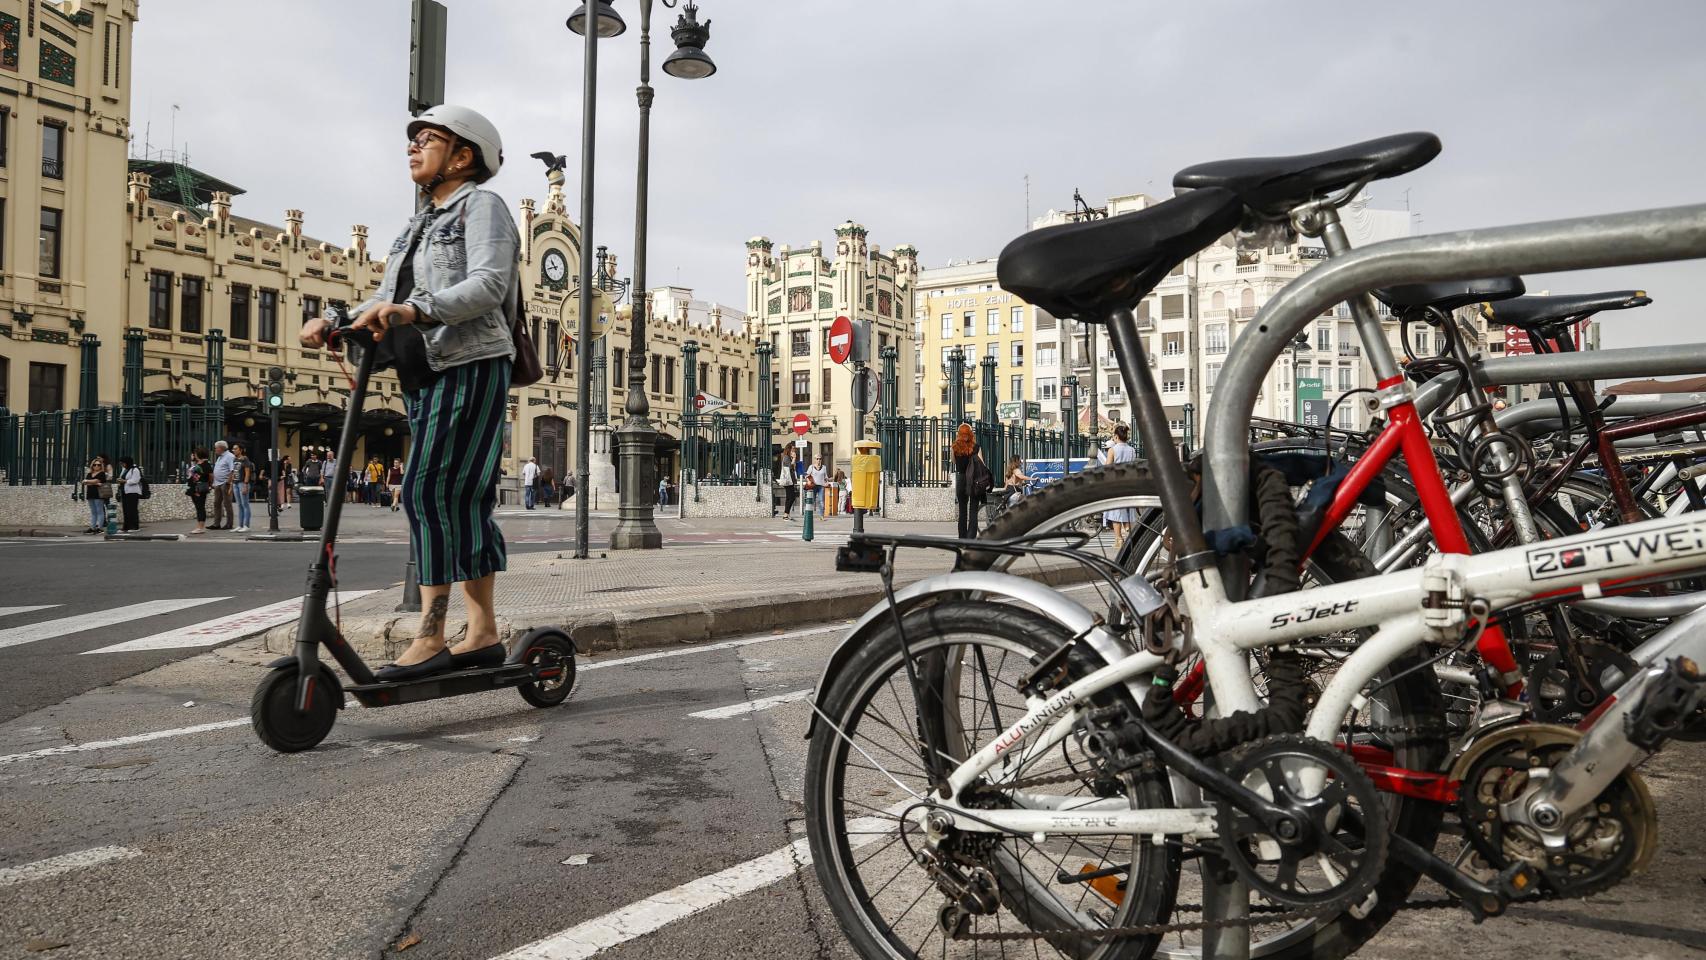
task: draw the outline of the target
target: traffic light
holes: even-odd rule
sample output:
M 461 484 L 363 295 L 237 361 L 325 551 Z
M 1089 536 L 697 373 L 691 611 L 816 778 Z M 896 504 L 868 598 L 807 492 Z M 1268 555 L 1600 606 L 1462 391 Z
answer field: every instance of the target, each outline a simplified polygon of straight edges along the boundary
M 285 376 L 284 367 L 274 366 L 267 369 L 266 396 L 267 407 L 272 410 L 280 409 L 284 404 Z

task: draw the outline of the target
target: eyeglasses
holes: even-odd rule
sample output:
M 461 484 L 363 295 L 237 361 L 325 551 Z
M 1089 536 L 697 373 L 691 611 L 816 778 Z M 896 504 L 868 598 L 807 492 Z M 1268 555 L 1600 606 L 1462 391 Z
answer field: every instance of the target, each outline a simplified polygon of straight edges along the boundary
M 408 148 L 412 150 L 425 151 L 437 143 L 449 142 L 447 138 L 426 132 L 422 132 L 408 141 Z

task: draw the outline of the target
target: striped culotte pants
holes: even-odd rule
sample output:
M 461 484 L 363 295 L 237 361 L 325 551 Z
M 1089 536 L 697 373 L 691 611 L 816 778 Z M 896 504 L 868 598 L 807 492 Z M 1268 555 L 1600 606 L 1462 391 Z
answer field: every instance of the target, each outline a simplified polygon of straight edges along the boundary
M 479 579 L 506 568 L 506 547 L 494 517 L 507 398 L 512 362 L 507 356 L 474 361 L 447 369 L 434 384 L 407 396 L 413 443 L 401 490 L 402 504 L 411 525 L 419 582 L 423 585 L 439 585 Z

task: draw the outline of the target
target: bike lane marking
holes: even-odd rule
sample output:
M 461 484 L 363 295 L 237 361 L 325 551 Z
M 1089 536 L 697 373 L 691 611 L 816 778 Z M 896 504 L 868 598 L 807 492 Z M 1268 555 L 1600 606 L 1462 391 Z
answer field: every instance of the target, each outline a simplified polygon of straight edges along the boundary
M 761 711 L 809 697 L 815 692 L 815 688 L 807 688 L 721 707 L 687 714 L 690 718 L 709 719 L 725 719 Z
M 0 649 L 111 626 L 146 617 L 175 612 L 187 608 L 231 599 L 227 597 L 206 597 L 201 598 L 167 599 L 154 600 L 32 624 L 0 630 Z
M 117 846 L 106 846 L 83 850 L 9 868 L 0 868 L 0 888 L 41 879 L 100 864 L 140 856 L 141 852 L 132 848 Z
M 492 960 L 586 960 L 608 949 L 653 932 L 675 922 L 776 883 L 813 863 L 807 840 L 803 838 L 774 851 L 644 899 L 502 954 Z M 874 816 L 849 822 L 850 848 L 857 849 L 883 836 L 871 829 L 895 822 Z M 897 814 L 912 802 L 892 806 L 886 813 Z
M 241 718 L 132 735 L 113 739 L 57 746 L 18 754 L 0 755 L 0 765 L 66 754 L 128 746 L 132 744 L 191 735 L 250 724 L 250 717 Z M 844 625 L 832 625 L 738 639 L 676 650 L 668 650 L 587 664 L 577 669 L 584 671 L 697 654 L 739 647 L 767 641 L 789 639 L 844 629 Z
M 0 755 L 0 765 L 32 759 L 127 746 L 134 744 L 178 737 L 249 724 L 250 720 L 247 716 L 236 719 L 208 723 L 187 727 L 156 731 L 99 741 L 92 741 L 80 744 L 69 744 L 12 755 Z
M 234 614 L 203 623 L 191 625 L 89 651 L 83 651 L 83 655 L 213 646 L 238 639 L 296 619 L 300 614 L 304 598 L 297 597 Z M 372 590 L 341 591 L 339 597 L 327 597 L 328 610 L 338 601 L 352 601 L 378 591 Z

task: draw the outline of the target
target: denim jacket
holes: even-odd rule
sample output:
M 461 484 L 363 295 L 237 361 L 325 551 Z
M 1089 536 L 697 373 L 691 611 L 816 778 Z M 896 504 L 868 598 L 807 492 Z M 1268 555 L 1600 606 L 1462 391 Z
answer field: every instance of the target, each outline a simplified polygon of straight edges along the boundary
M 492 357 L 513 357 L 513 338 L 509 313 L 519 285 L 519 234 L 502 198 L 467 181 L 441 207 L 425 202 L 391 246 L 383 278 L 375 295 L 350 312 L 353 317 L 377 303 L 392 302 L 403 255 L 418 231 L 427 231 L 413 259 L 414 289 L 405 299 L 419 314 L 430 366 L 436 371 Z

